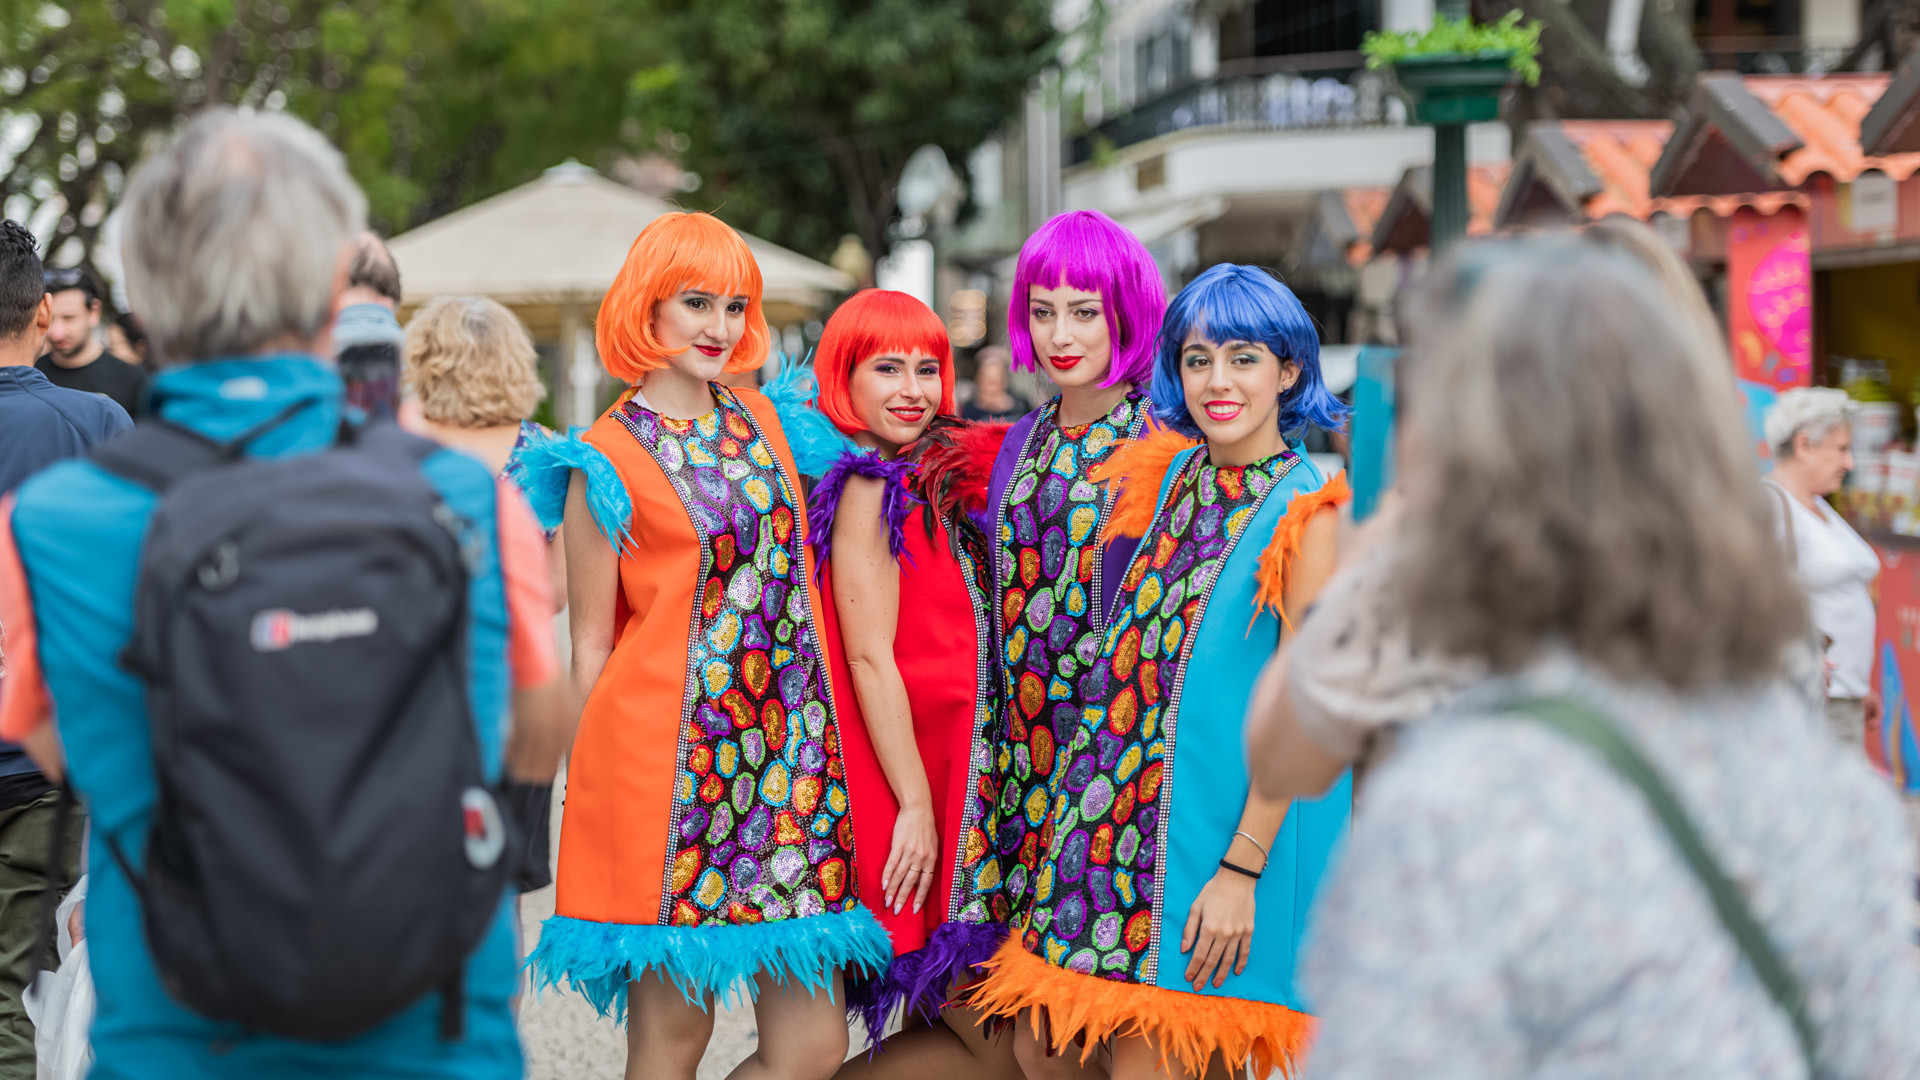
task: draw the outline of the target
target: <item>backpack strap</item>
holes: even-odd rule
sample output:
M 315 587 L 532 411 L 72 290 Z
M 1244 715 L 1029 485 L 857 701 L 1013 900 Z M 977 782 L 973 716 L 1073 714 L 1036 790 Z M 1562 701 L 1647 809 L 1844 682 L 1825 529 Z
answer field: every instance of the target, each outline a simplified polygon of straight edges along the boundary
M 298 400 L 231 440 L 220 442 L 182 425 L 151 416 L 142 418 L 131 432 L 98 446 L 91 456 L 94 463 L 109 472 L 129 480 L 156 493 L 162 493 L 187 476 L 239 459 L 254 441 L 283 424 L 319 400 L 309 397 Z
M 1650 762 L 1612 722 L 1589 706 L 1568 698 L 1534 699 L 1511 706 L 1514 716 L 1531 720 L 1593 750 L 1624 780 L 1638 788 L 1699 883 L 1705 889 L 1721 921 L 1773 999 L 1792 1024 L 1809 1077 L 1819 1075 L 1817 1034 L 1806 1009 L 1805 992 L 1738 890 L 1715 859 L 1685 810 Z

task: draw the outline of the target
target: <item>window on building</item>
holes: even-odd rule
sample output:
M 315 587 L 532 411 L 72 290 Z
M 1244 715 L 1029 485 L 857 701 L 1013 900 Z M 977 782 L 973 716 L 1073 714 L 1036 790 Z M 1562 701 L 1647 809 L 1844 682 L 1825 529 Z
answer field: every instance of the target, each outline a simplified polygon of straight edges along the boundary
M 1357 51 L 1366 32 L 1377 28 L 1377 0 L 1258 0 L 1253 6 L 1253 56 L 1260 57 Z

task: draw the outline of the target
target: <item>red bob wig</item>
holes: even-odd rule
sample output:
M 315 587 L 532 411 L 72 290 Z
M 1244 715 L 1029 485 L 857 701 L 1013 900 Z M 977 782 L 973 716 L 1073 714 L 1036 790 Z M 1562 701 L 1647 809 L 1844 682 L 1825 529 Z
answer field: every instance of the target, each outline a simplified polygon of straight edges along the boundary
M 763 279 L 755 258 L 739 234 L 715 217 L 699 212 L 668 212 L 657 217 L 640 232 L 600 306 L 595 328 L 596 348 L 609 375 L 632 383 L 650 371 L 666 366 L 672 354 L 652 333 L 655 305 L 687 289 L 700 289 L 720 296 L 747 295 L 746 328 L 725 369 L 729 373 L 757 370 L 768 354 L 772 338 L 762 310 Z
M 828 320 L 815 351 L 815 374 L 820 386 L 819 403 L 822 411 L 842 431 L 849 434 L 867 430 L 867 425 L 858 418 L 849 395 L 850 374 L 858 364 L 877 355 L 892 353 L 907 355 L 918 353 L 936 358 L 940 364 L 941 399 L 936 414 L 953 415 L 958 411 L 954 397 L 954 364 L 946 326 L 926 304 L 906 293 L 871 288 L 860 291 L 840 305 Z

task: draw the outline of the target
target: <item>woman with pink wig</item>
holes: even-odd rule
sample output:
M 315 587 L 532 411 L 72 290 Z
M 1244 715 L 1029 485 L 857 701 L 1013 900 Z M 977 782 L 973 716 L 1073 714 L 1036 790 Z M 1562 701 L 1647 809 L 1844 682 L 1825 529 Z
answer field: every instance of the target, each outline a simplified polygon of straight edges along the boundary
M 1036 875 L 1047 854 L 1048 781 L 1062 737 L 1069 741 L 1079 725 L 1081 684 L 1100 652 L 1106 605 L 1134 551 L 1132 541 L 1099 546 L 1102 525 L 1114 502 L 1106 485 L 1088 475 L 1119 443 L 1144 433 L 1153 404 L 1146 394 L 1167 299 L 1159 271 L 1139 238 L 1097 211 L 1075 211 L 1053 217 L 1026 241 L 1020 253 L 1007 317 L 1013 368 L 1045 371 L 1061 393 L 1011 426 L 995 461 L 987 497 L 996 531 L 991 556 L 1002 692 L 1002 740 L 997 749 L 1001 804 L 996 840 L 1016 937 L 1031 909 Z

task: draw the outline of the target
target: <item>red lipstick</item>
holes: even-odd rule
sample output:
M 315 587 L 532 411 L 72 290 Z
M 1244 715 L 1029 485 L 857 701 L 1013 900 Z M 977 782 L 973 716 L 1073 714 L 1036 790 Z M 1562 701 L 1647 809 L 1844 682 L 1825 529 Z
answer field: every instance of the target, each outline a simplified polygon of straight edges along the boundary
M 1053 355 L 1048 357 L 1049 364 L 1056 369 L 1064 371 L 1073 368 L 1084 358 L 1079 355 Z
M 695 345 L 694 348 L 702 354 L 711 358 L 720 356 L 724 351 L 724 346 L 715 346 Z

